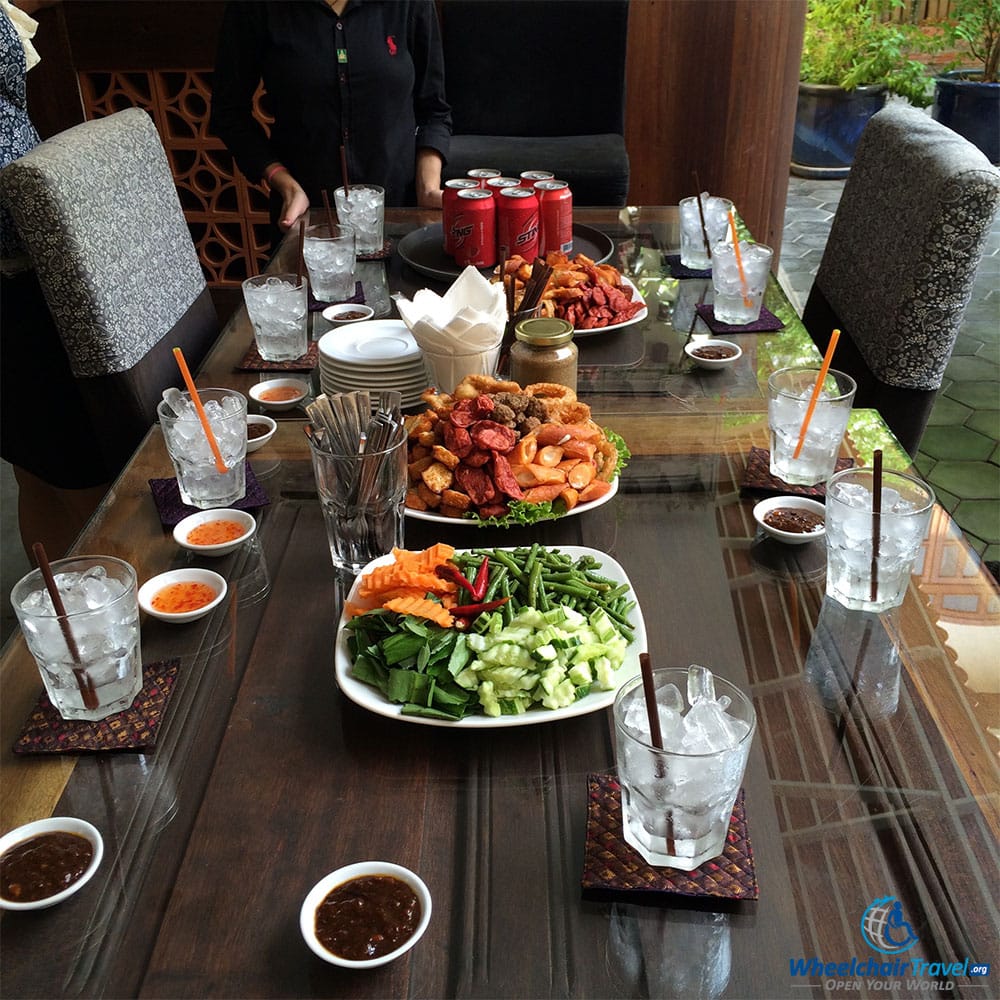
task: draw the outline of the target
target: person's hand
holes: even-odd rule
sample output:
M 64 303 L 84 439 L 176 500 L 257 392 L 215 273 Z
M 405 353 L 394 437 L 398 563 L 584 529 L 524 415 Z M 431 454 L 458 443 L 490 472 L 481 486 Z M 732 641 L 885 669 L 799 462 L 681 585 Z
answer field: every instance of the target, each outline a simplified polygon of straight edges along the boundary
M 441 177 L 443 161 L 441 155 L 435 150 L 428 148 L 417 149 L 415 175 L 417 202 L 418 207 L 436 208 L 440 209 L 442 205 Z
M 269 185 L 282 199 L 282 208 L 278 221 L 279 228 L 283 231 L 287 231 L 298 223 L 299 218 L 308 212 L 310 205 L 309 200 L 304 190 L 287 170 L 283 169 L 273 174 Z

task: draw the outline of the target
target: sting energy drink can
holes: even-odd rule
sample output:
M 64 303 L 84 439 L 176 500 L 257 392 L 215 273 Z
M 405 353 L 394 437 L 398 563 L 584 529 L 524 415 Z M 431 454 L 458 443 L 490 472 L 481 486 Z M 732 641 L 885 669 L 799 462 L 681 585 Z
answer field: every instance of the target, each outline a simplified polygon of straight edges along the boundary
M 568 256 L 573 252 L 573 227 L 572 194 L 567 182 L 558 180 L 539 180 L 534 186 L 540 207 L 540 255 L 544 256 L 551 251 L 560 251 Z
M 500 190 L 497 212 L 497 239 L 499 255 L 509 257 L 518 255 L 532 263 L 538 254 L 539 220 L 539 203 L 534 191 L 525 187 L 513 187 Z
M 497 260 L 496 241 L 497 217 L 495 200 L 492 192 L 478 188 L 458 191 L 456 215 L 450 228 L 454 244 L 453 255 L 458 266 L 493 267 Z
M 443 248 L 445 253 L 449 255 L 454 255 L 454 242 L 452 236 L 452 228 L 458 208 L 458 194 L 460 190 L 478 189 L 479 185 L 476 180 L 469 178 L 457 178 L 446 181 L 443 188 L 442 203 Z

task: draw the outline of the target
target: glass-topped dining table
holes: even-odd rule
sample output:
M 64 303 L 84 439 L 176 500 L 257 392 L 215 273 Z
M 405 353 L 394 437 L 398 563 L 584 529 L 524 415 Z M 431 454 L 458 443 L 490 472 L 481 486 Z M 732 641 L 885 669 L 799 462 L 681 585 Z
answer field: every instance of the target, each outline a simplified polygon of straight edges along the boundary
M 502 530 L 406 519 L 406 546 L 585 545 L 615 558 L 628 575 L 642 610 L 654 665 L 706 664 L 752 694 L 759 723 L 744 782 L 746 823 L 759 897 L 731 899 L 582 886 L 591 776 L 614 771 L 610 711 L 489 729 L 423 726 L 369 712 L 343 696 L 334 678 L 334 645 L 346 586 L 331 568 L 300 410 L 282 415 L 276 435 L 249 460 L 267 497 L 253 542 L 212 564 L 231 584 L 227 600 L 206 619 L 180 626 L 142 619 L 143 661 L 176 661 L 176 674 L 152 751 L 22 754 L 11 752 L 42 686 L 20 636 L 10 640 L 0 661 L 2 732 L 0 832 L 48 815 L 80 816 L 102 831 L 106 852 L 98 875 L 70 899 L 46 911 L 2 913 L 0 979 L 5 996 L 280 997 L 806 997 L 820 994 L 994 996 L 997 953 L 998 718 L 1000 595 L 946 512 L 937 506 L 903 606 L 880 616 L 847 611 L 824 597 L 824 543 L 785 546 L 758 533 L 743 484 L 751 447 L 767 448 L 766 376 L 780 366 L 818 360 L 818 354 L 774 279 L 764 304 L 786 324 L 779 332 L 736 335 L 744 354 L 733 368 L 712 372 L 693 369 L 684 351 L 695 303 L 711 294 L 709 281 L 670 278 L 663 256 L 679 246 L 676 208 L 578 209 L 576 221 L 611 237 L 614 262 L 646 296 L 648 318 L 610 333 L 580 338 L 579 396 L 632 450 L 615 498 L 601 507 L 529 528 Z M 429 930 L 410 952 L 389 965 L 363 973 L 327 965 L 308 950 L 297 927 L 300 904 L 315 881 L 342 865 L 367 858 L 395 862 L 417 871 L 432 892 Z M 178 548 L 157 515 L 148 480 L 172 474 L 160 430 L 153 427 L 74 548 L 129 560 L 141 579 L 198 560 Z M 262 375 L 236 370 L 253 337 L 242 306 L 227 325 L 196 382 L 245 389 Z M 382 316 L 392 313 L 390 293 L 438 283 L 393 257 L 359 265 L 366 299 Z M 890 468 L 909 464 L 873 410 L 854 412 L 842 452 L 867 465 L 880 447 Z M 387 234 L 393 242 L 435 221 L 433 212 L 387 211 Z M 295 248 L 286 240 L 273 266 L 285 271 Z

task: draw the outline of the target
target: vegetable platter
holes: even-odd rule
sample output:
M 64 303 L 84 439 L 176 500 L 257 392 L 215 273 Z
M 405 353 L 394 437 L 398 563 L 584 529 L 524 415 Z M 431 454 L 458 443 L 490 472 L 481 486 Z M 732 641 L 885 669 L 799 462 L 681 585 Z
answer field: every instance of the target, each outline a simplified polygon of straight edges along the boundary
M 462 549 L 439 544 L 421 553 L 395 552 L 372 561 L 355 579 L 339 623 L 335 653 L 335 678 L 346 697 L 370 712 L 409 723 L 460 728 L 502 728 L 551 722 L 609 708 L 619 687 L 639 671 L 639 652 L 646 650 L 646 627 L 631 584 L 622 566 L 605 553 L 581 546 Z M 399 583 L 397 557 L 406 559 L 413 575 Z M 413 608 L 438 620 L 406 613 Z M 437 607 L 427 609 L 428 592 Z M 421 589 L 428 582 L 434 593 Z

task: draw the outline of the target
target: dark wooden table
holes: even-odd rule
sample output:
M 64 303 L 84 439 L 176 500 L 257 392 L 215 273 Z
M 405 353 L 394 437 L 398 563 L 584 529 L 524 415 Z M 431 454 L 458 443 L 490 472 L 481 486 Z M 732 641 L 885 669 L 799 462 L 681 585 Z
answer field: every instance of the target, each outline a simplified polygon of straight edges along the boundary
M 0 971 L 4 996 L 282 997 L 419 997 L 806 996 L 841 993 L 902 995 L 929 979 L 959 996 L 993 996 L 994 979 L 917 970 L 916 962 L 997 964 L 997 657 L 1000 596 L 947 514 L 938 507 L 904 606 L 879 617 L 846 612 L 824 598 L 825 552 L 820 542 L 791 549 L 759 536 L 740 488 L 750 447 L 767 445 L 765 381 L 773 368 L 818 356 L 775 282 L 766 302 L 787 324 L 779 333 L 740 336 L 745 354 L 735 369 L 693 373 L 682 352 L 689 326 L 673 327 L 674 302 L 691 303 L 705 286 L 666 278 L 661 253 L 678 245 L 675 209 L 579 212 L 577 217 L 613 236 L 617 260 L 648 297 L 649 319 L 617 333 L 581 340 L 580 390 L 600 421 L 623 435 L 634 453 L 614 502 L 577 517 L 508 533 L 407 521 L 406 544 L 584 544 L 612 555 L 626 569 L 641 603 L 656 664 L 703 663 L 752 692 L 760 722 L 745 780 L 747 814 L 761 896 L 757 902 L 699 905 L 674 896 L 651 906 L 620 898 L 585 898 L 581 890 L 588 776 L 615 766 L 609 712 L 527 727 L 473 731 L 421 726 L 376 716 L 344 699 L 333 680 L 333 650 L 344 582 L 331 569 L 299 412 L 251 460 L 272 502 L 260 512 L 258 543 L 212 564 L 230 580 L 230 598 L 212 616 L 184 627 L 143 619 L 143 660 L 179 657 L 181 667 L 155 752 L 25 758 L 9 751 L 41 688 L 36 669 L 19 636 L 6 646 L 0 666 L 2 831 L 46 815 L 75 815 L 92 821 L 103 833 L 107 850 L 99 875 L 67 903 L 36 913 L 2 913 Z M 403 959 L 363 975 L 328 966 L 308 951 L 298 932 L 298 907 L 314 881 L 340 865 L 363 859 L 392 860 L 418 871 L 433 892 L 434 912 L 427 934 Z M 154 427 L 76 547 L 128 559 L 143 579 L 190 561 L 160 526 L 146 480 L 171 473 L 160 431 Z M 903 975 L 879 975 L 878 964 L 894 960 L 866 945 L 859 923 L 869 903 L 895 896 L 919 941 L 901 957 Z M 244 388 L 259 376 L 234 372 L 252 337 L 241 309 L 197 380 Z M 881 446 L 891 466 L 907 464 L 873 410 L 854 413 L 844 450 L 864 462 Z M 364 281 L 409 291 L 427 282 L 396 259 L 365 267 Z M 387 220 L 393 240 L 434 216 L 401 211 Z M 794 975 L 795 962 L 846 965 Z

